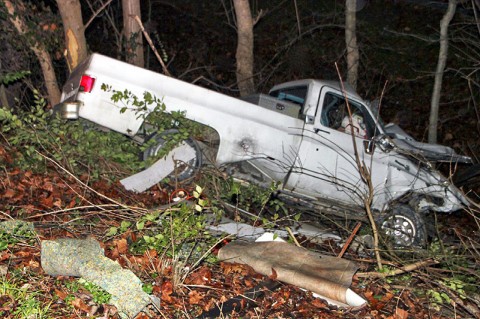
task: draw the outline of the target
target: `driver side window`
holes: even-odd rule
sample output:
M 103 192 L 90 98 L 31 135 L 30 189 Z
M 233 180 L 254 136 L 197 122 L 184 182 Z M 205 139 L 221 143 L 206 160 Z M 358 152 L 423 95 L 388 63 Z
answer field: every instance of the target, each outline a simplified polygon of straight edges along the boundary
M 344 96 L 328 93 L 325 96 L 320 121 L 323 126 L 349 134 L 353 134 L 359 138 L 368 139 L 372 138 L 375 133 L 375 123 L 368 112 L 365 110 L 364 106 L 348 100 L 352 117 L 350 118 L 346 102 Z

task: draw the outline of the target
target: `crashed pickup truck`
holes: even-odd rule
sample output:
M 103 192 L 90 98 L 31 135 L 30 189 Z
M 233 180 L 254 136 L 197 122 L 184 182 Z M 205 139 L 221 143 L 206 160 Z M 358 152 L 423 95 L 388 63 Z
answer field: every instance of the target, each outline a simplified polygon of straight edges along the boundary
M 101 89 L 107 87 L 117 91 L 127 90 L 140 97 L 146 92 L 162 99 L 167 112 L 184 111 L 186 118 L 210 127 L 218 134 L 214 163 L 235 177 L 261 185 L 279 184 L 279 195 L 302 203 L 321 213 L 330 213 L 354 219 L 366 220 L 364 198 L 373 197 L 371 205 L 377 222 L 397 246 L 423 245 L 427 237 L 424 216 L 427 212 L 452 212 L 468 204 L 463 194 L 434 168 L 433 162 L 469 163 L 471 158 L 456 154 L 453 149 L 444 146 L 427 144 L 416 141 L 393 123 L 385 126 L 368 104 L 355 91 L 340 82 L 306 79 L 276 85 L 266 94 L 258 94 L 238 99 L 98 54 L 93 54 L 73 71 L 63 88 L 61 103 L 55 107 L 65 118 L 74 119 L 81 118 L 136 139 L 141 134 L 145 116 L 151 109 L 139 111 L 133 102 L 112 100 L 112 90 Z M 184 172 L 192 175 L 203 162 L 203 151 L 192 137 L 185 144 L 193 150 L 194 157 L 188 162 L 193 168 Z M 147 150 L 146 155 L 153 155 L 162 147 L 164 140 L 158 137 L 158 144 Z M 360 172 L 359 165 L 367 168 L 370 182 Z

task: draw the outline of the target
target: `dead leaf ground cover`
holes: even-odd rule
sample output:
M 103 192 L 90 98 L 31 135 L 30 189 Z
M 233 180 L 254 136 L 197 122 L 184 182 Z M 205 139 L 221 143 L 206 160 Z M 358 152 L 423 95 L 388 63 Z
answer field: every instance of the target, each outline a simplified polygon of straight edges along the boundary
M 143 281 L 146 290 L 161 299 L 160 312 L 153 308 L 145 313 L 139 314 L 136 318 L 195 318 L 233 297 L 239 296 L 269 279 L 256 273 L 249 266 L 219 262 L 208 259 L 191 269 L 192 262 L 186 263 L 162 250 L 146 249 L 141 253 L 134 253 L 131 249 L 143 234 L 141 229 L 131 227 L 113 236 L 105 236 L 114 227 L 121 228 L 124 222 L 135 223 L 142 216 L 169 202 L 168 190 L 155 187 L 143 194 L 127 193 L 120 185 L 100 180 L 90 184 L 88 176 L 74 177 L 49 162 L 47 172 L 43 174 L 18 169 L 10 149 L 5 145 L 0 147 L 2 170 L 0 174 L 0 209 L 2 220 L 17 219 L 33 222 L 37 236 L 23 237 L 18 234 L 10 235 L 2 233 L 0 257 L 0 313 L 3 318 L 117 318 L 116 309 L 107 302 L 103 292 L 90 289 L 77 278 L 45 275 L 40 263 L 40 242 L 45 239 L 94 237 L 103 244 L 106 255 L 132 271 Z M 456 218 L 450 218 L 441 231 L 457 239 L 448 243 L 456 247 L 447 261 L 453 264 L 451 268 L 445 267 L 445 247 L 440 247 L 436 257 L 443 262 L 443 267 L 431 266 L 393 277 L 363 276 L 355 277 L 351 288 L 368 301 L 368 306 L 358 309 L 337 309 L 297 287 L 282 284 L 272 291 L 267 290 L 254 300 L 240 299 L 238 308 L 219 317 L 224 318 L 468 318 L 478 316 L 478 301 L 474 299 L 479 287 L 465 279 L 454 282 L 452 278 L 471 278 L 478 281 L 478 255 L 478 230 L 467 213 Z M 374 270 L 375 263 L 369 258 L 348 250 L 344 257 L 358 261 L 362 273 Z M 310 248 L 332 255 L 339 254 L 340 246 L 327 242 L 321 245 L 309 244 Z M 387 262 L 387 268 L 392 269 L 419 257 L 411 254 L 406 259 Z M 453 267 L 455 257 L 463 260 L 463 268 Z M 472 227 L 463 227 L 467 222 Z

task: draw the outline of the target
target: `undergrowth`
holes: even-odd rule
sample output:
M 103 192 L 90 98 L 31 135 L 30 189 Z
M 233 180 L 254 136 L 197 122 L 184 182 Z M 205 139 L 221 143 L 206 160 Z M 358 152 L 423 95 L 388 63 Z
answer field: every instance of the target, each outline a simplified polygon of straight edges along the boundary
M 25 170 L 30 170 L 38 172 L 44 172 L 48 169 L 44 156 L 48 156 L 76 175 L 88 174 L 91 179 L 103 178 L 110 181 L 123 172 L 136 171 L 142 168 L 143 163 L 139 160 L 138 155 L 140 148 L 130 139 L 118 133 L 100 131 L 89 123 L 82 121 L 75 121 L 67 122 L 45 110 L 46 101 L 39 95 L 37 91 L 33 91 L 35 97 L 34 104 L 24 109 L 9 110 L 0 108 L 0 131 L 4 144 L 10 148 L 15 166 Z M 112 163 L 119 164 L 112 170 Z

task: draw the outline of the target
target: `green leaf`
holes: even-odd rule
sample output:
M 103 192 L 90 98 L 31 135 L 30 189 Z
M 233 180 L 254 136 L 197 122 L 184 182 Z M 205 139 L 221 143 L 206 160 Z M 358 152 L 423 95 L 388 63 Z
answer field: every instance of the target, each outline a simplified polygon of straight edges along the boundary
M 116 227 L 110 227 L 110 228 L 106 234 L 107 237 L 109 237 L 117 235 L 118 231 L 118 228 Z
M 137 231 L 138 230 L 143 230 L 145 225 L 145 221 L 138 221 L 136 224 Z
M 123 232 L 127 230 L 131 225 L 131 222 L 127 221 L 122 221 L 120 227 L 121 231 Z

